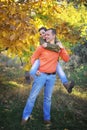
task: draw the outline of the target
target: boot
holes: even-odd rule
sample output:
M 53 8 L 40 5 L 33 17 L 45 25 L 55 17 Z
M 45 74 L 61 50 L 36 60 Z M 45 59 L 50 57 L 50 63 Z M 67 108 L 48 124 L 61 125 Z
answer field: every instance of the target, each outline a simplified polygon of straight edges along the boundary
M 72 81 L 69 83 L 70 82 L 66 83 L 63 84 L 65 88 L 66 88 L 68 93 L 71 93 L 73 88 L 75 84 L 74 81 Z
M 25 78 L 27 83 L 30 84 L 31 82 L 31 80 L 30 75 L 28 71 L 26 71 L 25 74 Z

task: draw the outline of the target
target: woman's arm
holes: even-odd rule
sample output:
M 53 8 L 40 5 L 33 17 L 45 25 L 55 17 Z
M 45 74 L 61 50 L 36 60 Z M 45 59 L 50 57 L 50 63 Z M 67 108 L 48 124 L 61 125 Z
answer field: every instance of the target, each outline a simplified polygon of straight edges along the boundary
M 39 42 L 40 40 L 40 45 L 41 45 L 45 48 L 52 51 L 59 52 L 60 48 L 58 44 L 53 44 L 47 43 L 44 39 L 40 37 Z

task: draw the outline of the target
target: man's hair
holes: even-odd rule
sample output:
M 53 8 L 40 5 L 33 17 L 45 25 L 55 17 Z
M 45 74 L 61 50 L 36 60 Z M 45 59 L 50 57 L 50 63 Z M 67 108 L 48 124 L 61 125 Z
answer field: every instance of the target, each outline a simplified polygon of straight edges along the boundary
M 40 27 L 38 31 L 40 32 L 42 30 L 47 31 L 47 28 L 45 27 L 41 27 L 41 29 Z
M 46 29 L 48 30 L 46 31 L 51 30 L 53 35 L 55 34 L 56 36 L 56 29 L 52 28 L 48 28 L 50 29 Z

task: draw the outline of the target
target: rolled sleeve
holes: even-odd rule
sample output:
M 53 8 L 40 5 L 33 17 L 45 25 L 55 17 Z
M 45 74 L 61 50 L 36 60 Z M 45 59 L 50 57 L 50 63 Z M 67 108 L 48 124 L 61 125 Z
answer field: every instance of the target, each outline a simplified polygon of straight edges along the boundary
M 37 58 L 38 60 L 41 54 L 42 48 L 40 45 L 33 54 L 31 58 L 31 63 L 32 65 Z
M 59 54 L 62 59 L 66 62 L 68 62 L 70 59 L 68 52 L 63 48 L 61 49 L 60 50 Z

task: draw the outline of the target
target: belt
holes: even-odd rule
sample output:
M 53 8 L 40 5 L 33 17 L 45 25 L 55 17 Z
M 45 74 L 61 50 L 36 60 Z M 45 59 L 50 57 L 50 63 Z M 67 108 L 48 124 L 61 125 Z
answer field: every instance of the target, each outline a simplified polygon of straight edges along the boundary
M 55 72 L 51 73 L 46 73 L 44 74 L 51 75 L 55 75 L 57 73 Z

